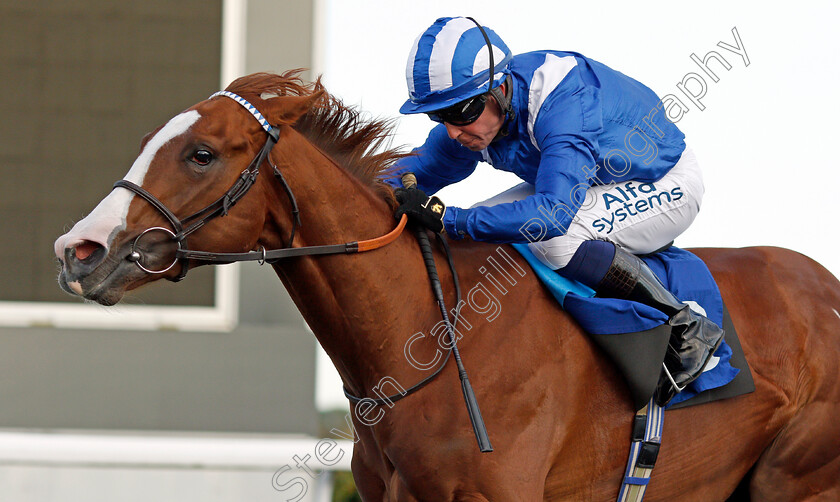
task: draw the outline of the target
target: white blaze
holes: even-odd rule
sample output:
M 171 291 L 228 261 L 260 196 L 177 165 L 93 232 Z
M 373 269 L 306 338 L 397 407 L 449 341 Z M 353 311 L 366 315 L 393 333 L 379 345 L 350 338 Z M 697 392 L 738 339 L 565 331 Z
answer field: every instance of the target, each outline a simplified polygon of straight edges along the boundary
M 107 249 L 112 235 L 119 229 L 125 228 L 127 215 L 134 193 L 124 189 L 115 189 L 99 203 L 89 215 L 80 221 L 66 234 L 58 238 L 55 243 L 55 251 L 58 258 L 63 259 L 65 248 L 74 246 L 84 241 L 96 242 Z M 157 153 L 166 143 L 184 133 L 201 117 L 197 111 L 193 110 L 175 116 L 149 140 L 124 178 L 142 187 L 145 176 L 152 161 Z

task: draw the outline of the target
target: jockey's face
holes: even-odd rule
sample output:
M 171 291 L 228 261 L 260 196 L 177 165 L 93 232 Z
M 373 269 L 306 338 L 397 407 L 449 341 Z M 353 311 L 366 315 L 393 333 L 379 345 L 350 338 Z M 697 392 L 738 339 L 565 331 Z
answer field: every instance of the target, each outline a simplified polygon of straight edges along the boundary
M 480 151 L 488 147 L 492 140 L 496 137 L 504 122 L 505 118 L 500 106 L 492 96 L 488 96 L 486 104 L 482 113 L 475 121 L 465 125 L 455 125 L 448 122 L 444 122 L 449 137 L 457 141 L 464 146 L 473 151 Z

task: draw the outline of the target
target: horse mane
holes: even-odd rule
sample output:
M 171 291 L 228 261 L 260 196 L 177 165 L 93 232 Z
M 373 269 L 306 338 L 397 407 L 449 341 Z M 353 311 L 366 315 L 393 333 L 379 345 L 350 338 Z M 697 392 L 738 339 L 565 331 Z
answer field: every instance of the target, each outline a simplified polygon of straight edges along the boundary
M 392 188 L 382 180 L 389 178 L 394 163 L 407 155 L 390 146 L 394 125 L 393 120 L 373 119 L 366 117 L 358 108 L 346 105 L 339 99 L 329 94 L 324 88 L 319 77 L 314 83 L 306 83 L 299 77 L 304 69 L 294 69 L 280 75 L 269 73 L 256 73 L 238 78 L 225 89 L 243 96 L 259 108 L 262 101 L 271 97 L 289 95 L 300 96 L 321 95 L 312 108 L 297 121 L 293 127 L 346 170 L 372 189 L 395 207 L 396 203 Z

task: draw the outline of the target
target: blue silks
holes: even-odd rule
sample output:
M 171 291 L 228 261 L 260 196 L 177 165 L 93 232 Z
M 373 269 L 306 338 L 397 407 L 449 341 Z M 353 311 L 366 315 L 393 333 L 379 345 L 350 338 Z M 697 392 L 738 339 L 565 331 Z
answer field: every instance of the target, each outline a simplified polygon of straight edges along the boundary
M 513 244 L 529 263 L 536 274 L 564 309 L 571 314 L 586 332 L 594 334 L 617 334 L 649 330 L 666 322 L 668 318 L 665 314 L 651 307 L 630 301 L 611 298 L 595 298 L 593 289 L 565 278 L 539 261 L 524 244 Z M 690 304 L 719 326 L 723 325 L 723 302 L 718 288 L 705 264 L 694 254 L 674 246 L 643 259 L 664 284 L 677 298 Z M 710 366 L 714 365 L 671 401 L 670 406 L 688 399 L 706 390 L 720 387 L 731 381 L 740 371 L 728 364 L 733 352 L 724 339 L 718 349 Z

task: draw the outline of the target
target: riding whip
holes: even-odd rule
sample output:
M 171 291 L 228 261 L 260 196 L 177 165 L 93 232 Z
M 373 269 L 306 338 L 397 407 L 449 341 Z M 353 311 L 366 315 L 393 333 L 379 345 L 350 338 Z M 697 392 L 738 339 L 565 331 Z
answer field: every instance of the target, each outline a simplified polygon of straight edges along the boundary
M 452 347 L 461 382 L 462 389 L 471 423 L 481 452 L 492 452 L 493 449 L 473 390 L 464 367 L 458 350 L 453 326 L 449 318 L 431 246 L 425 228 L 419 225 L 415 225 L 415 232 L 424 260 L 434 295 L 440 309 Z M 416 188 L 417 182 L 414 173 L 406 173 L 400 178 L 405 189 Z

